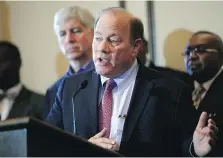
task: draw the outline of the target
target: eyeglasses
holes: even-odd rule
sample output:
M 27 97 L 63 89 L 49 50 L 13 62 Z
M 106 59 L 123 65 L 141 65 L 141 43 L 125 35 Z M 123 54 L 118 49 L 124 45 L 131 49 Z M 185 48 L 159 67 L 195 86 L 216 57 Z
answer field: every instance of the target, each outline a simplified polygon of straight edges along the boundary
M 200 54 L 209 53 L 215 53 L 219 52 L 219 50 L 214 48 L 209 48 L 206 46 L 202 45 L 199 45 L 195 46 L 187 47 L 182 54 L 184 56 L 188 56 L 193 52 L 200 55 Z

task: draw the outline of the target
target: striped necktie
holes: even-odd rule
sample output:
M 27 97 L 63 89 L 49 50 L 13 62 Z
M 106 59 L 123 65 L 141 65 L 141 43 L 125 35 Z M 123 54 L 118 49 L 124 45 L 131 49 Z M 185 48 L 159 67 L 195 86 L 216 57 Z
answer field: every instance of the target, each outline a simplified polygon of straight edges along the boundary
M 109 138 L 110 134 L 111 119 L 112 115 L 113 100 L 112 95 L 112 91 L 115 86 L 116 88 L 116 82 L 112 79 L 108 79 L 110 80 L 106 81 L 106 85 L 105 89 L 101 103 L 99 107 L 99 129 L 100 131 L 106 128 L 107 130 L 105 137 L 108 138 Z
M 192 98 L 195 108 L 198 108 L 200 103 L 201 102 L 203 93 L 206 91 L 204 87 L 201 85 L 200 85 L 193 91 L 192 96 Z

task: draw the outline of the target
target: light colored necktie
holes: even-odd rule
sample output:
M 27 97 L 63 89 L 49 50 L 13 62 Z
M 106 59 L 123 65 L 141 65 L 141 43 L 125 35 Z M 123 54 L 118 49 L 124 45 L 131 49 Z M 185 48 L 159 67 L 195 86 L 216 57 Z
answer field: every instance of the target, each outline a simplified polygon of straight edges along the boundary
M 3 99 L 7 98 L 7 100 L 11 100 L 11 101 L 15 99 L 16 98 L 18 94 L 15 92 L 7 92 L 3 93 L 0 93 L 0 122 L 3 118 L 5 120 L 6 119 L 6 115 L 7 107 L 2 105 L 5 103 L 2 103 L 6 101 Z
M 200 85 L 193 91 L 192 95 L 192 99 L 195 107 L 198 108 L 200 103 L 201 102 L 203 93 L 206 91 L 204 87 L 201 85 Z
M 110 134 L 111 119 L 112 115 L 112 108 L 113 104 L 112 93 L 112 89 L 116 86 L 116 82 L 114 80 L 110 79 L 106 81 L 106 85 L 105 89 L 101 103 L 99 107 L 99 129 L 100 131 L 106 128 L 107 130 L 105 137 L 108 138 L 109 138 Z

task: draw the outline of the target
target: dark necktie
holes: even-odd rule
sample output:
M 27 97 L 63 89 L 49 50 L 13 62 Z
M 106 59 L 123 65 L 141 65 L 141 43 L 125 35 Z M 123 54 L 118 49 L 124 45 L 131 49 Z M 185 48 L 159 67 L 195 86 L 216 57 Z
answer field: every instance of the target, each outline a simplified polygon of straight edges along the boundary
M 112 108 L 113 104 L 112 93 L 113 88 L 116 86 L 116 82 L 114 80 L 110 79 L 106 81 L 106 85 L 105 89 L 101 103 L 99 107 L 99 129 L 100 131 L 106 128 L 107 130 L 105 137 L 108 138 L 109 138 L 110 132 L 111 121 L 112 113 Z

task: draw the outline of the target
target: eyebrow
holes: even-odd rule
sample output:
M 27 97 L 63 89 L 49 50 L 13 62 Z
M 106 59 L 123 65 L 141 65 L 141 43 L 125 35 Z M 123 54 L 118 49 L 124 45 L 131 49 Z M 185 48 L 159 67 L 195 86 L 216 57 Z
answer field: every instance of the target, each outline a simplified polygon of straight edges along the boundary
M 191 48 L 200 47 L 207 47 L 211 48 L 216 47 L 212 44 L 208 43 L 201 43 L 203 44 L 191 45 L 187 46 L 187 48 Z
M 101 32 L 95 31 L 97 32 L 93 32 L 96 34 L 100 34 L 101 36 Z
M 74 26 L 70 28 L 67 30 L 80 29 L 81 31 L 82 28 L 78 26 Z M 64 31 L 66 29 L 61 29 L 58 31 Z
M 81 29 L 81 27 L 79 26 L 74 26 L 69 29 Z
M 102 33 L 98 31 L 97 31 L 93 33 L 97 34 L 102 35 Z M 117 34 L 113 33 L 114 34 L 109 35 L 109 37 L 117 36 Z

